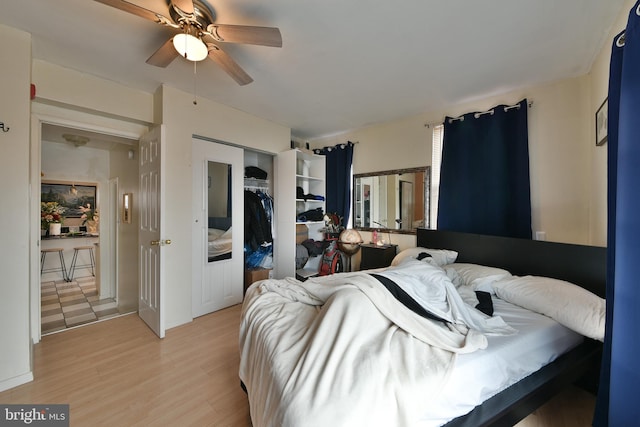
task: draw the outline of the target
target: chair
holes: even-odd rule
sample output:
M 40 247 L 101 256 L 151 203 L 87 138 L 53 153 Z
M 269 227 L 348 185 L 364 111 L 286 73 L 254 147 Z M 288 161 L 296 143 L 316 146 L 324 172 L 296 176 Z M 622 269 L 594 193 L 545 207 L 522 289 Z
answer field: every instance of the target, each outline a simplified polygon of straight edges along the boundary
M 95 262 L 93 250 L 93 246 L 79 246 L 74 248 L 74 252 L 69 273 L 69 281 L 72 281 L 74 277 L 76 269 L 91 269 L 92 276 L 95 276 Z M 90 263 L 86 264 L 77 265 L 78 252 L 83 250 L 87 250 L 89 253 Z
M 41 249 L 41 275 L 45 273 L 52 272 L 62 272 L 63 279 L 66 281 L 70 281 L 66 267 L 63 255 L 63 248 L 50 248 L 46 249 Z M 60 267 L 54 267 L 45 269 L 44 266 L 47 253 L 54 253 L 57 252 L 59 256 L 60 263 Z

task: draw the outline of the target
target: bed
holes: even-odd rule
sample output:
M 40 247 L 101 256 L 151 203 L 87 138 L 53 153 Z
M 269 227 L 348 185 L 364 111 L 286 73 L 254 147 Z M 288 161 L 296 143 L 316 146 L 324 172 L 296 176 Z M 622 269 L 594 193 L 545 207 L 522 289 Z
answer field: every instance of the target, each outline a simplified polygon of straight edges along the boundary
M 597 376 L 601 346 L 599 334 L 604 321 L 605 249 L 593 247 L 418 229 L 416 250 L 390 268 L 335 275 L 301 282 L 291 279 L 258 281 L 248 289 L 243 308 L 240 336 L 240 379 L 248 394 L 253 426 L 373 425 L 464 426 L 513 425 L 565 386 L 578 380 L 589 386 Z M 574 315 L 573 308 L 548 311 L 564 299 L 585 298 L 581 307 L 594 303 L 596 313 Z M 508 300 L 522 298 L 514 289 L 523 289 L 546 302 L 534 312 Z M 484 315 L 472 307 L 486 290 L 490 295 L 494 316 Z M 568 293 L 548 299 L 550 285 Z M 420 303 L 417 308 L 402 300 L 407 294 Z M 418 284 L 428 282 L 433 290 L 426 294 Z M 419 313 L 425 306 L 435 321 Z
M 232 247 L 232 235 L 231 218 L 223 217 L 208 217 L 208 241 L 207 245 L 208 257 L 209 262 L 227 259 L 231 259 Z

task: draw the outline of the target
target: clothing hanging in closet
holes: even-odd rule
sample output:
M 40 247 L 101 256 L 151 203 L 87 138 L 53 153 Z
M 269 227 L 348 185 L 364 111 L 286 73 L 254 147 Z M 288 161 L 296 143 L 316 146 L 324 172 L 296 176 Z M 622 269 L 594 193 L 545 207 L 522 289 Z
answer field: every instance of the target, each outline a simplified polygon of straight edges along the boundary
M 273 260 L 272 231 L 273 207 L 273 198 L 265 191 L 261 190 L 251 191 L 245 188 L 245 263 L 247 268 L 255 268 L 260 267 L 267 268 L 271 268 Z

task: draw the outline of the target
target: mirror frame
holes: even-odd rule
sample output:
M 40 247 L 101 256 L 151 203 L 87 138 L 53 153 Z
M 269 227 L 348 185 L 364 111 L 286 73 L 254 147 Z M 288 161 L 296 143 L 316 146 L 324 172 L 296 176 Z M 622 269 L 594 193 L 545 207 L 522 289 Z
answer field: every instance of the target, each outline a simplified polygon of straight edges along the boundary
M 431 210 L 430 201 L 431 171 L 431 166 L 425 166 L 421 167 L 409 168 L 383 171 L 354 174 L 353 176 L 352 189 L 352 215 L 354 215 L 356 211 L 356 200 L 355 196 L 356 186 L 356 180 L 359 178 L 381 176 L 420 172 L 425 172 L 424 207 L 427 213 L 424 228 L 430 228 L 430 214 Z M 355 226 L 355 218 L 352 219 L 353 228 L 357 230 L 373 232 L 375 230 L 386 233 L 403 234 L 411 234 L 415 235 L 417 229 L 393 229 L 378 227 L 367 227 Z

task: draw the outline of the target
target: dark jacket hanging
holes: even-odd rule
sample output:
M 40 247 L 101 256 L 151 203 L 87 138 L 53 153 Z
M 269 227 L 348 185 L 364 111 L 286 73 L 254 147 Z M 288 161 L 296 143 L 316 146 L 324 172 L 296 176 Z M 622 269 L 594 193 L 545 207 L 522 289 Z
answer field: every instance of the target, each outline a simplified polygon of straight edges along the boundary
M 265 243 L 270 243 L 273 241 L 271 231 L 271 226 L 263 206 L 260 196 L 253 192 L 245 190 L 245 214 L 244 218 L 245 226 L 245 244 L 250 246 L 251 250 L 255 250 L 261 245 Z

